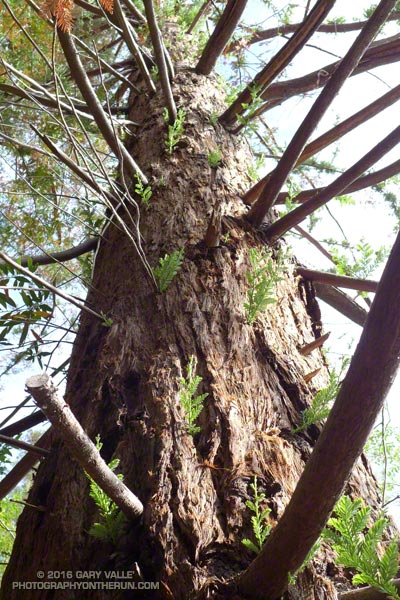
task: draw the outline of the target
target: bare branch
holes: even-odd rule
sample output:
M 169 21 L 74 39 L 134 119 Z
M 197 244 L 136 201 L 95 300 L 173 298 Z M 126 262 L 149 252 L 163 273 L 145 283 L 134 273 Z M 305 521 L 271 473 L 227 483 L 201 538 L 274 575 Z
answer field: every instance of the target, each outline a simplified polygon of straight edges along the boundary
M 330 332 L 329 332 L 325 334 L 316 339 L 309 343 L 303 346 L 299 349 L 299 353 L 304 356 L 308 356 L 314 350 L 321 347 L 329 337 L 330 336 Z
M 206 14 L 212 3 L 212 1 L 210 0 L 205 0 L 205 1 L 201 6 L 194 18 L 186 33 L 191 34 L 198 23 L 204 14 Z
M 293 58 L 307 42 L 335 4 L 335 0 L 318 0 L 310 13 L 291 38 L 277 54 L 272 59 L 256 76 L 251 83 L 241 92 L 237 98 L 225 112 L 220 116 L 219 121 L 225 126 L 229 126 L 234 122 L 237 115 L 244 112 L 243 104 L 250 104 L 252 100 L 251 90 L 260 88 L 264 91 L 269 85 L 285 68 L 290 63 Z
M 36 411 L 36 412 L 23 418 L 12 424 L 7 426 L 0 429 L 0 434 L 6 436 L 13 436 L 18 435 L 37 425 L 42 422 L 46 421 L 46 416 L 40 411 Z
M 341 194 L 368 169 L 400 142 L 400 126 L 387 136 L 370 151 L 329 185 L 324 188 L 313 197 L 284 216 L 279 219 L 268 228 L 265 233 L 269 240 L 274 240 L 281 236 L 304 219 L 310 214 L 336 196 Z
M 143 511 L 143 506 L 140 501 L 111 470 L 101 457 L 96 447 L 85 432 L 64 400 L 60 397 L 51 377 L 46 374 L 29 377 L 26 383 L 26 387 L 38 405 L 46 415 L 68 450 L 88 474 L 128 517 L 136 519 Z
M 296 270 L 298 274 L 305 278 L 314 282 L 330 285 L 341 288 L 345 288 L 368 292 L 376 292 L 379 282 L 371 280 L 361 279 L 345 276 L 338 275 L 326 272 L 299 267 Z
M 347 79 L 354 70 L 366 50 L 378 32 L 390 12 L 396 4 L 396 0 L 381 0 L 368 22 L 351 47 L 322 91 L 290 142 L 277 166 L 272 174 L 267 186 L 252 207 L 247 217 L 250 222 L 257 226 L 261 224 L 269 209 L 273 206 L 280 191 L 287 178 L 300 156 L 308 140 L 335 97 Z
M 170 124 L 174 123 L 177 117 L 177 111 L 171 88 L 165 56 L 165 52 L 160 31 L 157 22 L 152 0 L 143 0 L 149 29 L 153 47 L 161 85 L 168 111 Z
M 44 265 L 65 262 L 76 258 L 96 249 L 98 244 L 99 238 L 93 237 L 80 244 L 61 251 L 45 253 L 34 255 L 24 255 L 18 259 L 18 263 L 23 266 L 27 266 L 30 260 L 33 264 Z
M 250 598 L 266 600 L 279 597 L 286 589 L 289 575 L 299 568 L 313 544 L 319 536 L 347 481 L 355 462 L 360 455 L 396 374 L 400 360 L 400 272 L 398 267 L 400 259 L 400 232 L 388 260 L 359 342 L 347 373 L 326 423 L 300 478 L 299 482 L 285 511 L 260 553 L 243 574 L 238 578 L 239 590 Z M 334 449 L 335 460 L 331 460 Z
M 198 74 L 209 75 L 223 51 L 239 22 L 248 0 L 228 0 L 227 4 L 214 30 L 205 47 L 195 70 Z
M 274 83 L 262 94 L 262 98 L 267 101 L 260 109 L 258 115 L 277 106 L 291 97 L 306 93 L 324 86 L 338 67 L 341 61 L 336 61 L 302 77 Z M 368 71 L 380 66 L 396 62 L 400 59 L 400 33 L 393 36 L 373 43 L 366 52 L 353 72 L 352 76 Z
M 247 46 L 264 41 L 296 32 L 302 23 L 293 23 L 291 24 L 284 24 L 280 26 L 263 30 L 254 31 L 251 37 L 246 42 Z M 345 23 L 328 23 L 320 25 L 317 30 L 318 33 L 343 33 L 357 31 L 361 29 L 367 23 L 366 19 L 361 21 L 357 21 Z M 387 22 L 396 20 L 400 20 L 400 11 L 393 11 L 387 19 Z M 240 41 L 240 39 L 229 45 L 228 51 L 230 52 L 234 51 Z

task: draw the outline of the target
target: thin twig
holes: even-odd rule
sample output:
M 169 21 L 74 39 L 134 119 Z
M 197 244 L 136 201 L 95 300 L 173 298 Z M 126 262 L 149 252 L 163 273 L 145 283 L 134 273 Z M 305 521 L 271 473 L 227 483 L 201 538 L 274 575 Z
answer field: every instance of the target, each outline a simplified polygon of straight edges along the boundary
M 37 454 L 40 456 L 46 456 L 50 453 L 47 449 L 41 448 L 35 445 L 30 444 L 21 440 L 17 440 L 9 436 L 4 435 L 0 433 L 0 443 L 16 448 L 32 452 Z

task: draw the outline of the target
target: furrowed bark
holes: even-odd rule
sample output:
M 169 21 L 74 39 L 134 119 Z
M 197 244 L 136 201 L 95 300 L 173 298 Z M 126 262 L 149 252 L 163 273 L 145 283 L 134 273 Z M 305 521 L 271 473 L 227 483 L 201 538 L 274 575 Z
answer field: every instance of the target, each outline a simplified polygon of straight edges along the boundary
M 310 214 L 336 196 L 341 194 L 364 172 L 379 160 L 400 142 L 400 125 L 390 134 L 379 143 L 369 152 L 333 182 L 312 198 L 288 213 L 288 214 L 279 219 L 266 230 L 266 236 L 271 241 L 278 238 L 303 220 Z
M 289 174 L 298 160 L 309 138 L 344 83 L 354 70 L 366 50 L 378 32 L 390 12 L 396 4 L 396 0 L 381 0 L 368 22 L 347 53 L 326 85 L 292 139 L 268 182 L 268 187 L 264 188 L 259 198 L 254 204 L 247 215 L 247 219 L 254 225 L 259 226 L 270 209 L 274 204 L 279 193 Z
M 229 0 L 212 34 L 205 47 L 196 67 L 197 74 L 209 75 L 210 74 L 237 26 L 248 1 L 246 0 Z
M 330 11 L 334 5 L 336 0 L 318 0 L 313 9 L 292 37 L 282 49 L 278 52 L 261 72 L 257 74 L 253 80 L 224 113 L 220 116 L 219 121 L 225 126 L 230 126 L 235 121 L 236 115 L 244 113 L 242 103 L 248 104 L 252 102 L 252 96 L 250 90 L 261 87 L 264 92 L 272 81 L 280 74 L 291 61 L 296 54 L 301 50 Z
M 361 452 L 392 384 L 400 362 L 400 273 L 398 266 L 400 259 L 400 233 L 389 257 L 358 346 L 331 412 L 285 512 L 260 553 L 243 575 L 239 579 L 239 589 L 250 598 L 266 600 L 276 600 L 287 588 L 289 573 L 295 572 L 300 566 L 325 525 L 334 506 L 339 497 L 355 463 Z

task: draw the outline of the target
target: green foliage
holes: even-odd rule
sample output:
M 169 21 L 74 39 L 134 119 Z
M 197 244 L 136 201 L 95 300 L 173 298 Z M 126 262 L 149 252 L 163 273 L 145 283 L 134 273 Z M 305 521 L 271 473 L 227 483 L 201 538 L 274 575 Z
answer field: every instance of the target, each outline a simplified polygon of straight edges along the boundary
M 222 159 L 222 155 L 221 151 L 218 147 L 216 150 L 210 152 L 207 157 L 208 163 L 210 167 L 215 169 L 219 167 Z
M 247 301 L 244 305 L 247 321 L 250 324 L 254 322 L 259 312 L 264 311 L 268 305 L 277 302 L 273 294 L 276 283 L 282 280 L 280 274 L 284 266 L 284 257 L 280 250 L 274 263 L 269 252 L 263 247 L 260 251 L 256 248 L 251 248 L 249 254 L 251 268 L 246 274 L 247 280 L 250 286 L 247 295 Z
M 26 494 L 26 485 L 25 485 L 15 490 L 12 498 L 7 498 L 0 501 L 0 576 L 2 576 L 4 572 L 11 554 L 12 549 L 15 538 L 15 531 L 18 518 L 23 508 L 23 504 L 17 501 L 22 501 Z
M 28 277 L 18 272 L 8 265 L 0 264 L 0 304 L 2 309 L 0 313 L 0 345 L 6 346 L 11 344 L 8 340 L 9 334 L 18 332 L 19 336 L 19 340 L 18 345 L 21 346 L 25 341 L 32 325 L 41 321 L 52 318 L 54 309 L 52 295 L 50 291 L 37 283 L 33 288 L 32 280 Z M 37 267 L 30 261 L 27 267 L 32 273 L 36 271 Z
M 250 500 L 246 501 L 246 506 L 252 511 L 253 515 L 251 521 L 255 542 L 247 538 L 242 539 L 242 544 L 247 548 L 256 554 L 260 552 L 271 530 L 271 526 L 265 521 L 271 510 L 270 508 L 261 509 L 261 505 L 265 499 L 265 494 L 258 491 L 257 481 L 257 477 L 254 475 L 254 481 L 250 486 L 254 496 L 254 501 Z
M 150 205 L 150 199 L 152 195 L 152 190 L 150 186 L 149 185 L 145 187 L 142 181 L 138 175 L 136 174 L 135 192 L 140 198 L 143 205 L 146 209 L 148 209 Z
M 337 248 L 332 248 L 331 253 L 336 264 L 336 270 L 339 275 L 346 275 L 361 278 L 367 278 L 384 261 L 388 254 L 388 249 L 382 246 L 375 251 L 366 240 L 362 239 L 352 248 L 348 247 L 352 255 L 352 260 L 345 254 L 340 254 Z
M 328 416 L 331 409 L 331 404 L 335 399 L 339 391 L 340 385 L 340 375 L 333 369 L 330 374 L 330 380 L 328 386 L 319 391 L 315 396 L 310 407 L 309 407 L 302 412 L 302 421 L 300 425 L 292 431 L 293 434 L 306 429 L 311 425 L 319 422 L 323 420 Z
M 243 126 L 245 134 L 249 134 L 257 130 L 257 123 L 251 122 L 258 108 L 264 103 L 260 95 L 262 91 L 262 87 L 253 85 L 249 90 L 251 97 L 251 102 L 247 103 L 241 103 L 241 106 L 245 114 L 240 115 L 236 115 L 237 120 L 239 124 Z
M 255 157 L 255 159 L 253 164 L 249 166 L 248 170 L 248 174 L 251 180 L 255 182 L 258 181 L 259 177 L 259 170 L 263 167 L 265 160 L 265 156 L 266 155 L 262 154 L 260 155 Z
M 172 254 L 167 254 L 162 258 L 159 259 L 159 265 L 152 270 L 157 284 L 158 289 L 161 293 L 165 292 L 180 269 L 184 258 L 184 249 L 174 251 Z
M 86 474 L 90 482 L 90 495 L 97 507 L 99 514 L 99 521 L 94 523 L 89 530 L 90 535 L 98 539 L 116 544 L 124 530 L 126 523 L 126 517 L 117 506 L 88 474 Z M 114 459 L 107 465 L 113 472 L 119 464 L 119 459 Z M 102 447 L 99 434 L 96 438 L 96 448 L 100 451 Z M 123 479 L 122 475 L 118 473 L 117 477 L 121 480 Z
M 186 378 L 182 377 L 178 379 L 180 386 L 180 401 L 186 415 L 188 433 L 193 436 L 200 431 L 199 427 L 194 424 L 202 409 L 204 400 L 208 395 L 208 392 L 200 395 L 196 395 L 197 389 L 202 381 L 202 377 L 195 375 L 197 365 L 197 361 L 195 357 L 191 356 L 186 368 Z
M 12 461 L 12 452 L 9 446 L 5 444 L 0 444 L 0 476 L 4 476 L 6 473 L 8 469 L 8 467 Z
M 379 470 L 376 474 L 381 485 L 382 501 L 390 502 L 393 495 L 396 497 L 397 493 L 397 486 L 400 470 L 400 428 L 391 426 L 390 424 L 375 427 L 370 436 L 364 450 L 374 465 L 374 471 Z
M 180 108 L 177 113 L 177 117 L 172 125 L 167 123 L 169 123 L 169 117 L 168 110 L 166 107 L 163 114 L 164 120 L 168 125 L 168 129 L 167 140 L 164 141 L 166 146 L 168 154 L 172 154 L 175 147 L 179 142 L 183 134 L 184 128 L 184 123 L 186 115 L 184 110 Z
M 366 584 L 396 599 L 400 600 L 400 596 L 391 580 L 395 577 L 398 569 L 398 554 L 397 543 L 394 539 L 382 551 L 382 542 L 383 534 L 388 525 L 388 520 L 381 516 L 369 526 L 371 508 L 364 505 L 361 499 L 352 500 L 346 496 L 342 496 L 335 508 L 336 517 L 329 518 L 328 527 L 323 533 L 323 538 L 331 544 L 337 556 L 337 562 L 347 568 L 355 569 L 358 573 L 353 578 L 353 585 Z

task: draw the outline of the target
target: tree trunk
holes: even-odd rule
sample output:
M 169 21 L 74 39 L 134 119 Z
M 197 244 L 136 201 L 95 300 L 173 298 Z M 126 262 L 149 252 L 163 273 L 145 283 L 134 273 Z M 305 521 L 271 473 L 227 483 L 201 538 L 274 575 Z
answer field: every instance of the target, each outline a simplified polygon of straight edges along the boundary
M 270 507 L 272 525 L 279 519 L 294 489 L 320 429 L 316 426 L 294 436 L 290 431 L 300 422 L 300 413 L 328 381 L 326 363 L 319 347 L 306 357 L 301 354 L 301 348 L 321 335 L 320 314 L 312 286 L 293 273 L 296 266 L 293 260 L 276 289 L 277 301 L 251 325 L 247 324 L 243 306 L 246 299 L 249 248 L 263 245 L 263 239 L 238 219 L 244 206 L 239 196 L 251 185 L 246 172 L 251 157 L 247 144 L 226 132 L 219 124 L 211 125 L 210 115 L 225 108 L 217 78 L 197 75 L 181 64 L 173 87 L 177 106 L 186 110 L 185 134 L 171 156 L 164 151 L 166 133 L 161 95 L 132 97 L 131 120 L 141 124 L 141 135 L 126 142 L 129 150 L 152 183 L 153 195 L 150 208 L 142 211 L 141 222 L 144 249 L 151 265 L 156 266 L 160 257 L 182 247 L 186 250 L 183 266 L 164 295 L 157 292 L 128 237 L 118 225 L 108 225 L 98 251 L 87 304 L 113 320 L 109 328 L 83 312 L 69 370 L 66 400 L 90 437 L 101 436 L 105 461 L 118 456 L 125 483 L 144 503 L 143 519 L 131 525 L 116 547 L 98 541 L 87 533 L 96 516 L 87 478 L 64 445 L 54 439 L 50 456 L 42 461 L 29 497 L 30 504 L 46 506 L 45 513 L 26 507 L 19 521 L 14 551 L 3 581 L 3 599 L 121 598 L 125 597 L 174 599 L 228 597 L 217 592 L 219 582 L 237 574 L 253 559 L 240 540 L 252 536 L 250 514 L 245 502 L 252 497 L 250 487 L 255 475 Z M 134 571 L 135 581 L 159 582 L 159 590 L 148 592 L 48 590 L 24 590 L 11 582 L 41 581 L 36 573 L 43 570 L 51 581 L 49 571 Z M 200 393 L 209 393 L 198 421 L 202 431 L 193 438 L 188 434 L 179 396 L 179 381 L 191 356 L 197 357 L 197 372 L 203 379 Z M 287 593 L 291 599 L 325 599 L 338 597 L 329 576 L 334 574 L 332 557 L 322 554 Z M 364 459 L 357 466 L 349 488 L 375 507 L 378 502 L 375 481 Z M 222 241 L 217 248 L 207 248 L 203 242 L 213 210 L 215 216 L 222 212 Z M 222 164 L 215 170 L 208 165 L 207 154 L 219 147 L 222 153 Z M 127 211 L 120 211 L 127 224 L 131 222 Z

